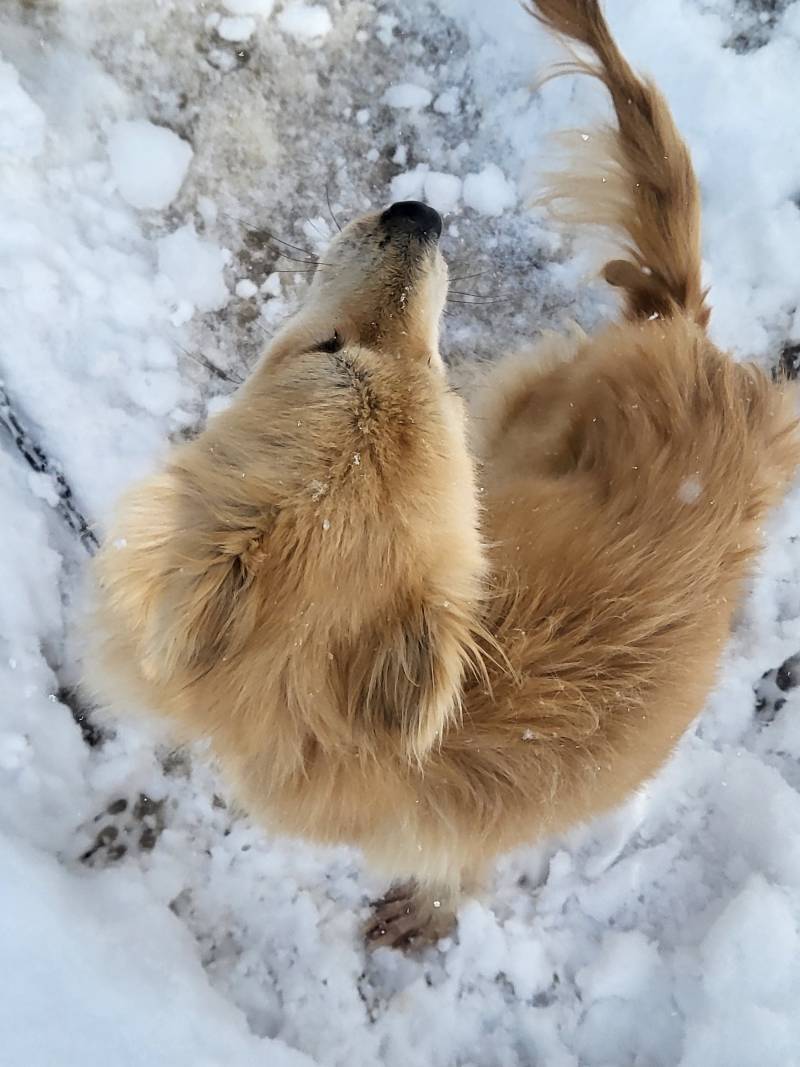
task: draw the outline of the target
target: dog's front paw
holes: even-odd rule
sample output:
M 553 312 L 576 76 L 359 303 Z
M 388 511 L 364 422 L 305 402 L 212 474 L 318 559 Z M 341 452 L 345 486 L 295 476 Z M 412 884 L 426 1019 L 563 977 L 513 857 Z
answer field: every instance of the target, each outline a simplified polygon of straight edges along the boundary
M 413 882 L 394 884 L 386 895 L 372 904 L 372 914 L 365 927 L 365 938 L 370 948 L 388 947 L 411 951 L 436 943 L 451 932 L 456 922 L 455 910 L 452 903 Z

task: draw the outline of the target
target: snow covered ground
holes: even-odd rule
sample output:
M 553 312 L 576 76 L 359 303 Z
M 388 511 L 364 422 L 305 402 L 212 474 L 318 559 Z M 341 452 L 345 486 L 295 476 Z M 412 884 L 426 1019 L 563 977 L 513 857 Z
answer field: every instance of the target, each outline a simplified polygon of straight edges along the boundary
M 789 1067 L 800 1062 L 800 693 L 765 680 L 760 715 L 754 690 L 763 674 L 800 649 L 800 489 L 776 517 L 708 708 L 663 774 L 619 813 L 568 837 L 505 859 L 487 900 L 465 906 L 457 937 L 419 959 L 365 951 L 358 932 L 369 899 L 382 889 L 351 852 L 274 839 L 228 809 L 224 787 L 198 753 L 172 753 L 146 719 L 108 725 L 87 715 L 76 696 L 82 573 L 92 541 L 79 517 L 101 527 L 117 494 L 228 396 L 305 284 L 306 254 L 279 241 L 317 251 L 339 217 L 398 197 L 423 196 L 448 214 L 445 243 L 459 290 L 497 301 L 448 308 L 445 353 L 463 382 L 474 364 L 573 317 L 588 326 L 609 311 L 608 295 L 591 282 L 592 252 L 574 247 L 527 207 L 551 128 L 588 124 L 605 106 L 594 85 L 568 81 L 532 88 L 556 50 L 513 0 L 134 0 L 4 0 L 0 22 L 0 1065 L 11 1067 L 214 1067 L 228 1065 L 387 1067 L 668 1067 Z M 693 150 L 704 193 L 707 263 L 717 340 L 766 365 L 792 365 L 800 349 L 800 0 L 607 0 L 610 19 L 630 57 L 664 87 Z

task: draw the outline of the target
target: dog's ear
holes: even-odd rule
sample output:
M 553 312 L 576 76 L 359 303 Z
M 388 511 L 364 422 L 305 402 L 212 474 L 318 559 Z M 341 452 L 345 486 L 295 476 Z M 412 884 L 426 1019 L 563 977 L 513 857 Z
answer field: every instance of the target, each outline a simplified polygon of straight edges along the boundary
M 343 691 L 342 705 L 347 711 L 353 736 L 369 749 L 381 747 L 387 740 L 396 744 L 410 761 L 420 762 L 441 738 L 449 723 L 460 715 L 462 682 L 467 664 L 480 661 L 476 639 L 469 612 L 444 599 L 430 598 L 395 610 L 372 622 L 348 648 L 340 648 L 333 661 Z
M 115 527 L 94 563 L 97 590 L 94 626 L 96 643 L 110 655 L 124 644 L 146 682 L 153 686 L 181 686 L 202 675 L 255 624 L 244 592 L 251 583 L 263 541 L 263 531 L 211 524 L 201 495 L 191 491 L 171 470 L 136 486 L 121 501 Z

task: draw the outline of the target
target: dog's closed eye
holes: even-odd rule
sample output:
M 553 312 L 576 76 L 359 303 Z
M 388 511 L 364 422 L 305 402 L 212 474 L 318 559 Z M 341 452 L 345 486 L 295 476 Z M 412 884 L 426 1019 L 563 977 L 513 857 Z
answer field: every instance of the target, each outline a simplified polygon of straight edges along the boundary
M 343 340 L 337 329 L 333 331 L 332 336 L 314 346 L 313 351 L 328 353 L 332 354 L 338 352 L 343 346 Z

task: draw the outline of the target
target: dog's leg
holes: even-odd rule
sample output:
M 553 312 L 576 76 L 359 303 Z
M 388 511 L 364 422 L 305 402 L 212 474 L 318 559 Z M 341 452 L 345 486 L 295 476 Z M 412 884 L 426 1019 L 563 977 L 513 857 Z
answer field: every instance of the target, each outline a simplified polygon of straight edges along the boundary
M 387 947 L 413 950 L 438 942 L 455 928 L 457 908 L 460 892 L 452 887 L 424 885 L 412 880 L 401 883 L 394 883 L 385 896 L 372 903 L 372 913 L 365 927 L 365 938 L 370 948 Z
M 383 897 L 372 903 L 372 913 L 364 928 L 365 939 L 370 948 L 389 947 L 413 951 L 435 943 L 452 933 L 456 926 L 458 909 L 462 899 L 479 895 L 485 884 L 485 866 L 479 861 L 474 861 L 461 871 L 454 881 L 424 881 L 413 879 L 394 883 Z

